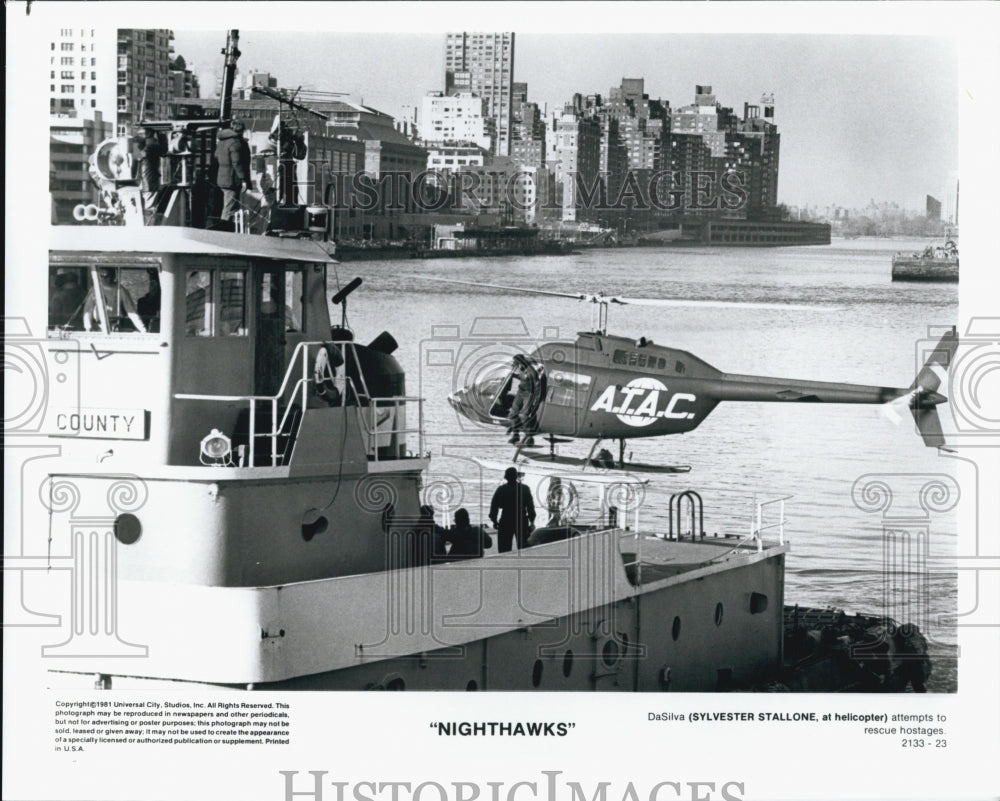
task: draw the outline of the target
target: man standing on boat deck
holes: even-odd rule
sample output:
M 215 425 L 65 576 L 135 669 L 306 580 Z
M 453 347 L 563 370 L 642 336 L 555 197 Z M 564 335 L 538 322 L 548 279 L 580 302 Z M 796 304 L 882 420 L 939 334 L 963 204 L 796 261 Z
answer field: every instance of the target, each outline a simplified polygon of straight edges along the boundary
M 492 499 L 489 517 L 498 532 L 498 553 L 511 551 L 512 540 L 516 540 L 519 551 L 526 547 L 527 538 L 533 528 L 536 515 L 532 494 L 529 488 L 518 481 L 521 474 L 513 467 L 509 467 L 504 474 L 506 483 L 497 488 Z
M 250 189 L 250 152 L 249 145 L 243 137 L 244 125 L 240 120 L 234 120 L 229 128 L 220 129 L 215 155 L 218 165 L 217 184 L 223 192 L 223 207 L 220 219 L 230 222 L 241 207 L 240 198 L 243 185 Z
M 165 152 L 158 133 L 154 128 L 146 127 L 143 136 L 138 143 L 138 175 L 145 214 L 147 222 L 151 222 L 154 218 L 155 210 L 154 204 L 157 192 L 161 184 L 161 160 Z

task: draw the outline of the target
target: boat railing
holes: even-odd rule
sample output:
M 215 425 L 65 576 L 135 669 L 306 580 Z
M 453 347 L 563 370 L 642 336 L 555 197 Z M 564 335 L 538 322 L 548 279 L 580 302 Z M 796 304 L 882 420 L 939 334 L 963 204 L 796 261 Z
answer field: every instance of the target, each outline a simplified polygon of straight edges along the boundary
M 763 550 L 763 533 L 776 531 L 779 546 L 784 544 L 785 502 L 794 496 L 785 496 L 760 502 L 755 499 L 755 512 L 754 519 L 751 525 L 751 535 L 756 542 L 758 551 Z M 777 507 L 777 521 L 767 522 L 767 511 Z
M 418 453 L 423 454 L 423 406 L 421 398 L 406 396 L 372 398 L 368 393 L 353 341 L 309 341 L 297 343 L 280 386 L 274 395 L 213 395 L 182 393 L 174 394 L 176 399 L 248 404 L 248 440 L 245 453 L 238 456 L 238 465 L 256 466 L 257 439 L 268 440 L 271 467 L 282 465 L 288 457 L 281 445 L 295 440 L 304 410 L 310 407 L 310 392 L 323 399 L 328 406 L 358 407 L 360 420 L 366 435 L 369 457 L 377 461 L 398 458 L 399 448 L 392 457 L 380 453 L 380 446 L 398 443 L 399 437 L 414 433 L 418 436 Z M 332 345 L 340 349 L 346 360 L 352 358 L 361 379 L 357 385 L 351 377 L 335 375 L 332 369 L 326 374 L 327 395 L 317 391 L 317 382 L 324 377 L 317 374 L 318 351 Z M 413 429 L 397 423 L 406 419 L 405 406 L 408 402 L 418 405 L 417 426 Z M 258 404 L 268 404 L 270 429 L 257 433 Z
M 423 427 L 423 399 L 415 396 L 389 396 L 369 399 L 369 404 L 365 407 L 359 407 L 359 414 L 366 436 L 368 457 L 376 462 L 395 460 L 405 457 L 399 446 L 406 442 L 407 435 L 414 433 L 417 437 L 417 455 L 424 454 Z M 407 404 L 417 404 L 417 423 L 415 427 L 407 426 L 406 422 L 407 416 L 405 412 Z
M 688 508 L 690 529 L 689 531 L 692 541 L 696 540 L 699 536 L 704 537 L 704 516 L 703 501 L 701 495 L 692 489 L 672 494 L 669 501 L 668 513 L 669 531 L 668 538 L 673 539 L 676 533 L 677 540 L 683 539 L 684 534 L 682 524 L 683 513 L 682 511 L 686 500 Z

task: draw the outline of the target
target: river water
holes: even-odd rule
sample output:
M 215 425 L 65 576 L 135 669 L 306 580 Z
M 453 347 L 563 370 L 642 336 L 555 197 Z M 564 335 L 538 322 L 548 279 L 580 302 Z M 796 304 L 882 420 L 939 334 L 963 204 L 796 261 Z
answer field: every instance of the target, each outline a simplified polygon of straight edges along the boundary
M 483 475 L 469 456 L 508 460 L 513 452 L 498 429 L 486 433 L 457 418 L 445 400 L 490 353 L 502 359 L 543 339 L 566 338 L 590 327 L 592 306 L 572 300 L 424 281 L 420 275 L 565 292 L 599 292 L 636 297 L 741 301 L 736 308 L 618 306 L 611 310 L 607 331 L 687 350 L 724 372 L 908 387 L 917 372 L 919 347 L 928 345 L 929 326 L 949 326 L 957 322 L 957 285 L 891 283 L 890 276 L 894 250 L 922 250 L 926 242 L 861 239 L 819 247 L 771 248 L 644 248 L 591 250 L 568 256 L 363 262 L 338 265 L 341 284 L 359 274 L 366 284 L 349 299 L 349 323 L 363 343 L 388 329 L 401 345 L 395 355 L 407 371 L 407 390 L 424 398 L 426 444 L 433 456 L 426 497 L 439 509 L 464 505 L 480 520 L 499 474 Z M 929 690 L 956 690 L 955 627 L 939 623 L 939 616 L 956 612 L 957 580 L 953 573 L 929 572 L 921 560 L 954 554 L 957 522 L 947 488 L 955 470 L 950 460 L 923 445 L 905 408 L 898 426 L 872 405 L 722 403 L 695 431 L 679 436 L 629 440 L 627 450 L 636 462 L 692 465 L 688 474 L 653 476 L 640 513 L 644 529 L 663 529 L 670 493 L 694 488 L 705 498 L 705 531 L 745 533 L 751 523 L 755 500 L 785 497 L 785 535 L 793 547 L 786 561 L 786 603 L 892 616 L 899 622 L 917 623 L 927 638 L 935 662 Z M 910 516 L 909 530 L 927 531 L 906 550 L 886 546 L 887 516 Z M 807 304 L 805 311 L 763 308 L 760 303 Z M 566 454 L 586 455 L 590 442 L 560 446 Z

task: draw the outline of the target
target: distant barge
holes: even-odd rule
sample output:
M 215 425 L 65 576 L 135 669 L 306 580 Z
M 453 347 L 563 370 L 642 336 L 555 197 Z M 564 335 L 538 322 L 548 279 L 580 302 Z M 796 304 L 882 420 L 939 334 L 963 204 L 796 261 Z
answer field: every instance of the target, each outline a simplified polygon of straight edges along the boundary
M 957 246 L 950 240 L 942 247 L 933 248 L 929 246 L 921 253 L 895 253 L 892 262 L 892 281 L 959 282 L 959 259 Z

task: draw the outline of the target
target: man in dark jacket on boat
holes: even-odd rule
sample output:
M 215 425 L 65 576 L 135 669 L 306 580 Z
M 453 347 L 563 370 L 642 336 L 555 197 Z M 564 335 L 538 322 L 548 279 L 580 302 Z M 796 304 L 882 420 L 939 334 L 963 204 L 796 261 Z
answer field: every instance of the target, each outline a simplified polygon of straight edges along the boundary
M 215 155 L 218 165 L 217 184 L 223 192 L 223 207 L 220 219 L 227 221 L 232 220 L 236 212 L 241 208 L 240 197 L 243 186 L 250 188 L 250 152 L 249 145 L 243 137 L 244 125 L 240 120 L 234 120 L 229 128 L 220 129 Z
M 154 201 L 161 184 L 161 160 L 165 154 L 165 150 L 160 139 L 159 135 L 154 128 L 146 127 L 142 138 L 138 142 L 138 175 L 144 208 L 148 221 L 154 212 Z
M 498 552 L 503 553 L 511 550 L 512 540 L 516 540 L 518 549 L 522 550 L 526 545 L 527 538 L 533 527 L 536 514 L 530 489 L 518 481 L 520 475 L 515 467 L 510 467 L 505 472 L 504 476 L 506 483 L 497 488 L 493 496 L 490 509 L 489 518 L 498 531 Z

